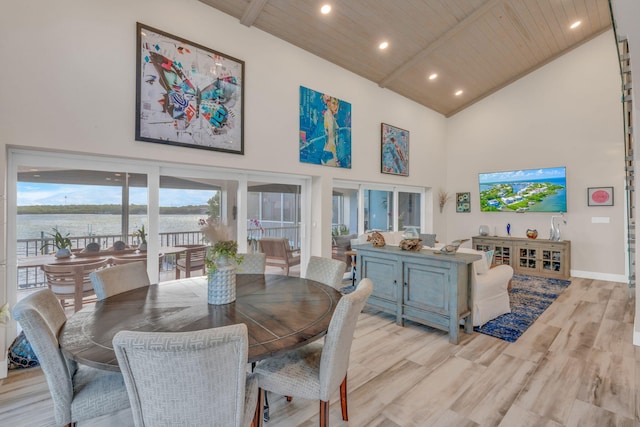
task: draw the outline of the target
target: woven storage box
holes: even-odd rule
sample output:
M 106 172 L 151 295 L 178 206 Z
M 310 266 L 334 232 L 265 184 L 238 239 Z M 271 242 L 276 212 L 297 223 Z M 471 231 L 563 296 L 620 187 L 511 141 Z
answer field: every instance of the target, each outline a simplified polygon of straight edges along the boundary
M 224 267 L 218 267 L 215 272 L 210 272 L 208 276 L 208 303 L 216 305 L 227 304 L 236 300 L 236 266 L 226 266 Z

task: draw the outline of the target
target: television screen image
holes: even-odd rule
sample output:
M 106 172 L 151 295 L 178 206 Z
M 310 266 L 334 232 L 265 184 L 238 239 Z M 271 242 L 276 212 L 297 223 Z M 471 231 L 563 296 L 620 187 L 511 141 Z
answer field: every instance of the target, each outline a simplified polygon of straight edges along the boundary
M 480 205 L 481 212 L 567 212 L 566 183 L 566 167 L 556 167 L 554 168 L 545 168 L 486 173 L 479 173 Z

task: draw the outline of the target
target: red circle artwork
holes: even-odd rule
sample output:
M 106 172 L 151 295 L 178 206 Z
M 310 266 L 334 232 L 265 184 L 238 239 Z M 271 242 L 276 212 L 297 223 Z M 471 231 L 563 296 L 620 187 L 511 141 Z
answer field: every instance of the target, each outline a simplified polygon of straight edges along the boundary
M 610 197 L 608 192 L 603 190 L 598 190 L 594 192 L 593 192 L 591 196 L 592 200 L 597 203 L 601 204 L 607 202 L 609 198 Z

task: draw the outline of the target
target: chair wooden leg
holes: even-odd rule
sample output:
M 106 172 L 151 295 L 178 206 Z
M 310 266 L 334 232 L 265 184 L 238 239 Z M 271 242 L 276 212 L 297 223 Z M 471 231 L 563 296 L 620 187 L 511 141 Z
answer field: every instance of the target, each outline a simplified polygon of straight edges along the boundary
M 263 427 L 263 417 L 264 395 L 264 390 L 260 387 L 258 393 L 258 398 L 252 422 L 252 427 Z
M 319 426 L 322 427 L 326 427 L 328 426 L 329 412 L 329 402 L 327 402 L 320 400 L 319 417 Z
M 342 417 L 344 421 L 348 421 L 347 402 L 347 377 L 346 374 L 340 386 L 340 396 L 342 413 Z

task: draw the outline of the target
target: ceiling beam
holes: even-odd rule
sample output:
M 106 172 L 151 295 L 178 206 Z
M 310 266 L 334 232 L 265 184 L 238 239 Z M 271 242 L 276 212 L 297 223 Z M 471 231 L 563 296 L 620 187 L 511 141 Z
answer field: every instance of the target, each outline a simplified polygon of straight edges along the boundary
M 380 87 L 384 88 L 391 82 L 398 78 L 403 73 L 421 61 L 461 31 L 465 29 L 478 19 L 485 15 L 489 11 L 499 4 L 504 0 L 489 0 L 483 5 L 457 24 L 452 27 L 441 36 L 411 58 L 397 68 L 378 83 Z
M 244 12 L 240 19 L 240 23 L 248 27 L 251 27 L 259 15 L 266 4 L 268 0 L 252 0 Z

